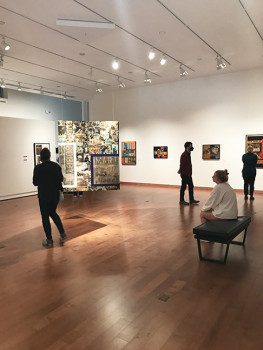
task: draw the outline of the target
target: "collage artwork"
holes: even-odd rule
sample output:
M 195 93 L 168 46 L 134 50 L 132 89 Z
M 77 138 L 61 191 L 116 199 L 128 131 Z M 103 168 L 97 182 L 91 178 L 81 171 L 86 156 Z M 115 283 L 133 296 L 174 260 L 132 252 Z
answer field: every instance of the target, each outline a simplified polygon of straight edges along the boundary
M 58 121 L 58 161 L 61 166 L 64 177 L 63 187 L 68 191 L 85 191 L 114 190 L 120 188 L 119 173 L 119 152 L 118 148 L 119 140 L 119 123 L 115 121 Z

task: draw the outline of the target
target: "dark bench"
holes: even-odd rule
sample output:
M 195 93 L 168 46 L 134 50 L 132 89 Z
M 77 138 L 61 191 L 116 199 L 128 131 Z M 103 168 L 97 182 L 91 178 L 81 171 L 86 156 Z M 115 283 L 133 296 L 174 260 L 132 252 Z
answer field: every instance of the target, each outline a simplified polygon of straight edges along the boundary
M 228 256 L 229 245 L 232 244 L 244 245 L 245 243 L 248 226 L 251 222 L 251 218 L 246 216 L 240 216 L 236 219 L 232 220 L 213 221 L 209 221 L 194 228 L 193 233 L 197 241 L 198 251 L 200 260 L 210 261 L 225 264 Z M 224 260 L 220 260 L 205 258 L 202 256 L 201 245 L 200 240 L 211 242 L 222 243 L 227 245 L 225 253 Z M 243 240 L 242 242 L 232 241 L 238 235 L 245 230 Z

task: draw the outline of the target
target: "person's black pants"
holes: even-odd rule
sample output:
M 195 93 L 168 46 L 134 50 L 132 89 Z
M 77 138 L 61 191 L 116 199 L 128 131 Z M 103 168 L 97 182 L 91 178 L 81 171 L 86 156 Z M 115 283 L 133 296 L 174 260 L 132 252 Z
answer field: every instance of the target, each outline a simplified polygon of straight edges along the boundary
M 51 217 L 57 227 L 60 234 L 64 234 L 64 229 L 61 220 L 59 216 L 56 212 L 56 210 L 59 200 L 48 200 L 39 198 L 39 202 L 40 210 L 42 218 L 42 222 L 45 233 L 48 240 L 52 240 L 51 227 L 49 217 Z
M 188 185 L 189 195 L 189 200 L 192 201 L 194 200 L 193 189 L 194 186 L 193 185 L 192 177 L 190 176 L 185 175 L 181 175 L 182 181 L 182 183 L 180 191 L 180 201 L 184 201 L 184 196 L 186 188 L 187 184 Z
M 254 189 L 254 184 L 256 175 L 255 174 L 253 175 L 248 176 L 250 177 L 244 178 L 244 195 L 247 196 L 248 196 L 248 187 L 250 190 L 250 196 L 253 197 Z

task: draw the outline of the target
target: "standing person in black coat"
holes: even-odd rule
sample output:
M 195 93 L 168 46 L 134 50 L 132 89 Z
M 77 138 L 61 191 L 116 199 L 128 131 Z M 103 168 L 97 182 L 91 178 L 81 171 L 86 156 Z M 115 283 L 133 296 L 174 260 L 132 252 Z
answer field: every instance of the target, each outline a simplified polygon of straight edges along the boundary
M 245 195 L 244 199 L 247 200 L 248 198 L 248 186 L 250 189 L 250 200 L 254 200 L 253 194 L 254 192 L 254 184 L 256 175 L 257 155 L 253 154 L 253 148 L 252 146 L 248 146 L 247 151 L 247 153 L 242 156 L 243 166 L 242 174 L 244 181 L 244 195 Z
M 41 156 L 41 164 L 35 166 L 34 170 L 33 179 L 33 184 L 38 187 L 38 194 L 40 210 L 42 218 L 43 227 L 46 235 L 46 239 L 42 241 L 43 246 L 48 247 L 53 247 L 53 241 L 51 231 L 51 227 L 49 217 L 51 217 L 57 227 L 60 234 L 60 243 L 63 244 L 66 239 L 66 236 L 63 225 L 59 216 L 56 212 L 56 210 L 59 200 L 60 195 L 59 190 L 63 191 L 62 183 L 63 179 L 61 168 L 57 163 L 50 161 L 50 151 L 45 148 L 41 151 L 40 158 Z

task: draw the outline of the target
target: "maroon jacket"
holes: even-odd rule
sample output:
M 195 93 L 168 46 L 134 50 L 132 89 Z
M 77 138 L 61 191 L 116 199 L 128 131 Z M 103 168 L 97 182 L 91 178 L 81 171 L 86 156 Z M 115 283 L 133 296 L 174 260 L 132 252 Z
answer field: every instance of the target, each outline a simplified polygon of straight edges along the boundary
M 191 157 L 190 152 L 186 151 L 184 151 L 181 156 L 180 161 L 180 165 L 179 174 L 181 175 L 192 176 L 192 170 Z

